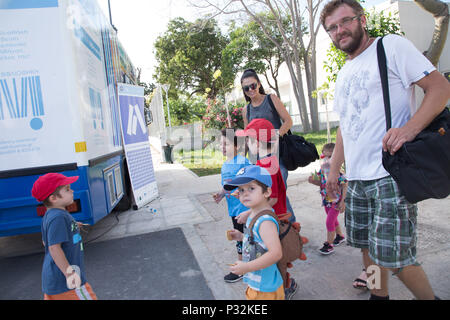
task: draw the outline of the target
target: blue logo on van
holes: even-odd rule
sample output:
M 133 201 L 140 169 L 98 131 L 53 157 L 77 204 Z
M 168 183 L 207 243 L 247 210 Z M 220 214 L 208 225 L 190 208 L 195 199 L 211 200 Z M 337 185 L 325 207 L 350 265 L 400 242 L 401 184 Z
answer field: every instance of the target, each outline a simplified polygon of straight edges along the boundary
M 33 117 L 30 123 L 30 127 L 35 130 L 40 130 L 43 126 L 43 122 L 41 116 L 45 115 L 42 93 L 40 76 L 25 76 L 23 77 L 5 79 L 0 79 L 0 120 L 11 119 L 21 119 L 31 117 Z

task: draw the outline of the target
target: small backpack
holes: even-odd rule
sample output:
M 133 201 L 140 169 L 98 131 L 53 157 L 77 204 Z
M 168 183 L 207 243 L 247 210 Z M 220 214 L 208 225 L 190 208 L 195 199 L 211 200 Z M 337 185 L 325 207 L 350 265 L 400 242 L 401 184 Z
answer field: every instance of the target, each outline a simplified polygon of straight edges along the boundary
M 303 252 L 303 244 L 307 244 L 308 239 L 300 236 L 300 225 L 298 222 L 292 223 L 288 221 L 289 214 L 281 216 L 281 220 L 272 210 L 263 210 L 254 217 L 250 223 L 248 228 L 250 232 L 249 241 L 250 245 L 254 245 L 253 226 L 260 217 L 264 215 L 270 215 L 277 221 L 279 228 L 279 234 L 282 250 L 282 258 L 278 261 L 277 266 L 282 276 L 285 288 L 290 288 L 290 280 L 289 275 L 287 272 L 287 268 L 293 267 L 291 263 L 297 259 L 306 260 L 306 256 Z

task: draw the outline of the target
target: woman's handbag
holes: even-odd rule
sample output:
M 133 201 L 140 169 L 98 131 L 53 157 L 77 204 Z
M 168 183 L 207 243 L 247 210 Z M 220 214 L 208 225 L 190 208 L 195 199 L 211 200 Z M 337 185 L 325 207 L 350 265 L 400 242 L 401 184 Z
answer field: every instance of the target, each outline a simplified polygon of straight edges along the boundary
M 288 132 L 283 136 L 279 138 L 279 156 L 282 163 L 288 171 L 292 171 L 297 169 L 299 167 L 304 167 L 320 158 L 315 145 L 305 140 L 304 137 L 292 134 L 290 129 Z M 269 94 L 268 100 L 271 107 L 276 113 L 277 111 Z
M 430 198 L 446 198 L 450 193 L 450 112 L 446 107 L 431 123 L 430 125 L 417 135 L 413 141 L 404 143 L 402 147 L 393 156 L 388 152 L 383 151 L 382 158 L 383 165 L 397 183 L 401 193 L 409 202 L 414 203 Z M 378 62 L 382 84 L 386 118 L 386 132 L 391 128 L 391 115 L 388 83 L 385 51 L 382 42 L 381 38 L 377 44 L 377 48 Z
M 307 141 L 301 136 L 291 134 L 291 131 L 289 129 L 288 133 L 283 136 L 279 138 L 279 150 L 281 161 L 287 170 L 291 171 L 297 169 L 298 167 L 302 167 L 306 166 L 312 162 L 319 159 L 319 155 L 316 148 L 314 144 Z

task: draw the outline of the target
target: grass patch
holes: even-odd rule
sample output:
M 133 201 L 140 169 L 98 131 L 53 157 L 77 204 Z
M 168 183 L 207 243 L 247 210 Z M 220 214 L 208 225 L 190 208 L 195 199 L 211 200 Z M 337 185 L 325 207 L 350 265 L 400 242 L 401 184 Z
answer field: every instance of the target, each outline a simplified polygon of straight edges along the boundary
M 216 150 L 210 146 L 202 150 L 191 150 L 193 151 L 180 150 L 174 151 L 173 157 L 175 161 L 182 164 L 199 176 L 205 176 L 209 175 L 220 174 L 222 165 L 226 158 L 222 154 L 221 150 Z M 327 129 L 318 132 L 305 134 L 296 132 L 293 134 L 301 135 L 308 141 L 315 144 L 319 154 L 321 153 L 323 145 L 327 143 Z M 336 141 L 336 137 L 337 127 L 330 130 L 332 143 Z
M 209 175 L 220 174 L 222 165 L 225 159 L 221 151 L 208 147 L 208 148 L 200 150 L 193 150 L 191 151 L 181 150 L 174 152 L 174 160 L 179 163 L 183 164 L 184 166 L 192 171 L 199 176 L 205 176 Z
M 314 143 L 316 147 L 319 154 L 321 154 L 323 146 L 327 143 L 327 129 L 312 133 L 307 133 L 303 134 L 303 133 L 294 132 L 294 134 L 297 134 L 302 136 L 309 142 Z M 336 142 L 336 138 L 337 126 L 336 128 L 330 129 L 331 142 L 335 143 Z

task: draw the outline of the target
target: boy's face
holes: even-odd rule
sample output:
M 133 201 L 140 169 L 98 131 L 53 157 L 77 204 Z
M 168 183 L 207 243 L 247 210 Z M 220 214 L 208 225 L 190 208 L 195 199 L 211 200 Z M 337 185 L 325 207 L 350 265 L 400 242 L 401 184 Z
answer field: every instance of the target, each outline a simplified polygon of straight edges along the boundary
M 258 141 L 253 137 L 248 137 L 248 147 L 251 153 L 255 155 L 258 153 Z
M 231 141 L 225 137 L 223 136 L 221 136 L 221 141 L 222 151 L 223 155 L 229 157 L 227 158 L 231 158 L 235 156 L 237 152 L 237 148 L 234 145 L 233 141 Z
M 245 185 L 239 186 L 238 191 L 239 189 L 239 199 L 241 203 L 245 206 L 249 208 L 253 208 L 266 203 L 270 197 L 271 191 L 270 187 L 265 193 L 261 186 L 253 180 Z
M 74 191 L 70 188 L 70 185 L 66 185 L 61 188 L 59 192 L 59 196 L 57 195 L 51 195 L 50 197 L 50 201 L 53 207 L 65 208 L 66 207 L 73 203 L 73 195 Z

